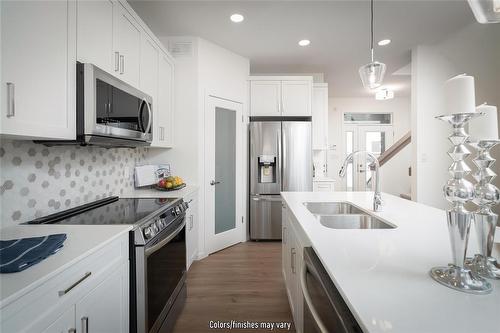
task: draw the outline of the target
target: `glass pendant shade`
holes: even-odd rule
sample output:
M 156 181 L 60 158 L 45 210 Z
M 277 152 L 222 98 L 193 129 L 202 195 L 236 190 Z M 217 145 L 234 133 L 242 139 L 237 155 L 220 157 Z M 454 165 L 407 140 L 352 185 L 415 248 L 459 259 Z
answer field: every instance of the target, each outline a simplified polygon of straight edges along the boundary
M 359 72 L 364 87 L 370 89 L 374 89 L 382 85 L 382 82 L 385 74 L 386 68 L 386 64 L 375 61 L 372 62 L 360 67 Z
M 500 0 L 468 0 L 468 2 L 476 19 L 480 23 L 484 24 L 491 23 L 500 23 Z

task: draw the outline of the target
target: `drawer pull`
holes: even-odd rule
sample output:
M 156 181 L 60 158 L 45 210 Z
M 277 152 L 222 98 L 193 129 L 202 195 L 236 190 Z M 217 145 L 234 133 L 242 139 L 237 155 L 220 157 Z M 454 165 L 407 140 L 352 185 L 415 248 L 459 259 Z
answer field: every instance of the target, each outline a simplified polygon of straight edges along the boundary
M 118 72 L 120 68 L 120 57 L 119 52 L 115 52 L 115 72 Z
M 82 328 L 82 333 L 88 333 L 89 331 L 89 318 L 87 317 L 83 317 L 81 318 Z
M 74 288 L 79 284 L 89 277 L 91 274 L 91 272 L 86 272 L 85 275 L 73 284 L 64 290 L 59 291 L 58 293 L 60 297 L 66 294 Z
M 15 116 L 15 87 L 14 83 L 10 82 L 6 82 L 7 88 L 7 114 L 7 118 L 11 118 Z
M 296 272 L 296 250 L 295 248 L 291 248 L 291 270 L 294 275 Z
M 72 328 L 68 330 L 68 333 L 76 333 L 76 329 Z
M 119 65 L 120 69 L 120 74 L 124 74 L 124 55 L 120 55 L 119 57 L 120 63 Z

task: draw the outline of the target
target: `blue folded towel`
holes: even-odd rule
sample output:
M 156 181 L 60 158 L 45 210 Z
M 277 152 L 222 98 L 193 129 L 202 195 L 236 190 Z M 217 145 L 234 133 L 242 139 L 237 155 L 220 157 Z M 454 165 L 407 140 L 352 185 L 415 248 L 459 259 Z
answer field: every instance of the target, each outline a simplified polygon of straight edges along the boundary
M 55 234 L 46 236 L 0 241 L 0 273 L 12 273 L 21 271 L 38 263 L 59 250 L 66 239 L 66 234 Z

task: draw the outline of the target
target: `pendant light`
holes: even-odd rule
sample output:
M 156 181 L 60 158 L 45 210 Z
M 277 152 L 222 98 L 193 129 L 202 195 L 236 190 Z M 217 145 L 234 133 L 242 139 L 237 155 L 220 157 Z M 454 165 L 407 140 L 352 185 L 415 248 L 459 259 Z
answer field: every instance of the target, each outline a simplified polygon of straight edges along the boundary
M 382 83 L 386 69 L 386 64 L 374 61 L 374 46 L 373 48 L 374 33 L 373 29 L 374 23 L 374 6 L 373 1 L 375 0 L 370 0 L 371 26 L 370 44 L 371 54 L 371 62 L 359 68 L 359 74 L 363 83 L 364 87 L 370 89 L 374 89 L 382 85 Z
M 476 19 L 480 23 L 484 24 L 491 23 L 500 23 L 500 0 L 467 0 L 470 6 Z

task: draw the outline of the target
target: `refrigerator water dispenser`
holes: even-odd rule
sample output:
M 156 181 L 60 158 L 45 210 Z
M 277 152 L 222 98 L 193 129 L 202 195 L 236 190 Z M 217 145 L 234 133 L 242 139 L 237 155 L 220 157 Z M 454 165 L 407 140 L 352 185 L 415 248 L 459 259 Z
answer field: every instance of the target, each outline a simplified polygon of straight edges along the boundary
M 276 183 L 276 156 L 270 155 L 259 155 L 258 158 L 258 167 L 259 183 Z

